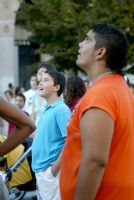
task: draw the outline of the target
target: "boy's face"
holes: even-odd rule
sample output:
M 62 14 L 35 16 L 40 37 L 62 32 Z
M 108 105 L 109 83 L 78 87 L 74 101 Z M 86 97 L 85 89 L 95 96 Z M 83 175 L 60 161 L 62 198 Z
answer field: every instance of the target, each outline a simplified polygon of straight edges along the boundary
M 56 86 L 54 86 L 54 81 L 52 77 L 47 73 L 44 73 L 42 76 L 42 80 L 39 85 L 40 96 L 45 97 L 47 99 L 51 97 L 51 95 L 52 97 L 54 93 L 57 93 Z
M 24 107 L 25 103 L 22 97 L 17 96 L 16 99 L 16 103 L 17 107 L 19 107 L 21 109 Z

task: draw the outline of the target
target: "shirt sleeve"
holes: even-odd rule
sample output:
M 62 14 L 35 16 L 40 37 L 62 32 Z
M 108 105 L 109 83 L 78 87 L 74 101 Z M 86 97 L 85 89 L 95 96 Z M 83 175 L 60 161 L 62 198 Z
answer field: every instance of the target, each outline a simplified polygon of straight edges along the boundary
M 100 89 L 102 88 L 97 89 L 93 91 L 92 90 L 87 93 L 81 104 L 78 109 L 79 114 L 79 118 L 81 118 L 85 111 L 92 108 L 96 108 L 101 109 L 108 113 L 112 118 L 115 123 L 117 116 L 117 103 L 116 99 L 114 92 L 111 91 L 106 88 Z
M 57 109 L 55 113 L 55 116 L 56 122 L 60 130 L 62 137 L 66 137 L 67 133 L 67 126 L 69 122 L 71 114 L 70 109 L 65 105 L 61 105 L 60 108 Z

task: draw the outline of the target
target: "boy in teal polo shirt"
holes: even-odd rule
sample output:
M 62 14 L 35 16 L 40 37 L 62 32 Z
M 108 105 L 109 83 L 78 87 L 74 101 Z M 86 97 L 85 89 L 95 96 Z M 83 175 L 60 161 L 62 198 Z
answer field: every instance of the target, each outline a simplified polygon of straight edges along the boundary
M 65 79 L 63 75 L 55 70 L 47 70 L 42 76 L 42 80 L 39 84 L 40 96 L 45 98 L 47 102 L 47 105 L 40 119 L 32 146 L 32 167 L 37 179 L 37 184 L 40 196 L 40 199 L 45 200 L 60 200 L 59 181 L 59 175 L 61 158 L 62 150 L 64 146 L 66 134 L 66 129 L 68 122 L 70 118 L 70 110 L 66 105 L 61 97 L 65 87 Z

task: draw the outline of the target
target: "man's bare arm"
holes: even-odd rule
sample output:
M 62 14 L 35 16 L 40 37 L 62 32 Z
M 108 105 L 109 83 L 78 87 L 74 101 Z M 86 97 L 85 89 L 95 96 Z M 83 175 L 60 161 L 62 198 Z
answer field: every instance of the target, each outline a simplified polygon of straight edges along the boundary
M 114 123 L 112 117 L 106 112 L 100 109 L 94 108 L 92 108 L 85 112 L 80 122 L 80 130 L 82 145 L 82 157 L 78 174 L 77 187 L 76 189 L 75 200 L 92 200 L 94 199 L 99 187 L 104 173 L 105 167 L 107 164 L 109 156 L 110 147 L 114 130 Z

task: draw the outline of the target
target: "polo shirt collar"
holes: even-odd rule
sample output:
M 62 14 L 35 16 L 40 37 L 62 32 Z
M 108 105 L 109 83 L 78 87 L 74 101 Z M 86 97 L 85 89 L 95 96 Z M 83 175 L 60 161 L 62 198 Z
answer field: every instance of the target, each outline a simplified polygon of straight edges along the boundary
M 64 101 L 62 97 L 60 98 L 56 101 L 49 105 L 46 105 L 46 109 L 50 108 L 51 107 L 55 107 L 59 104 Z

